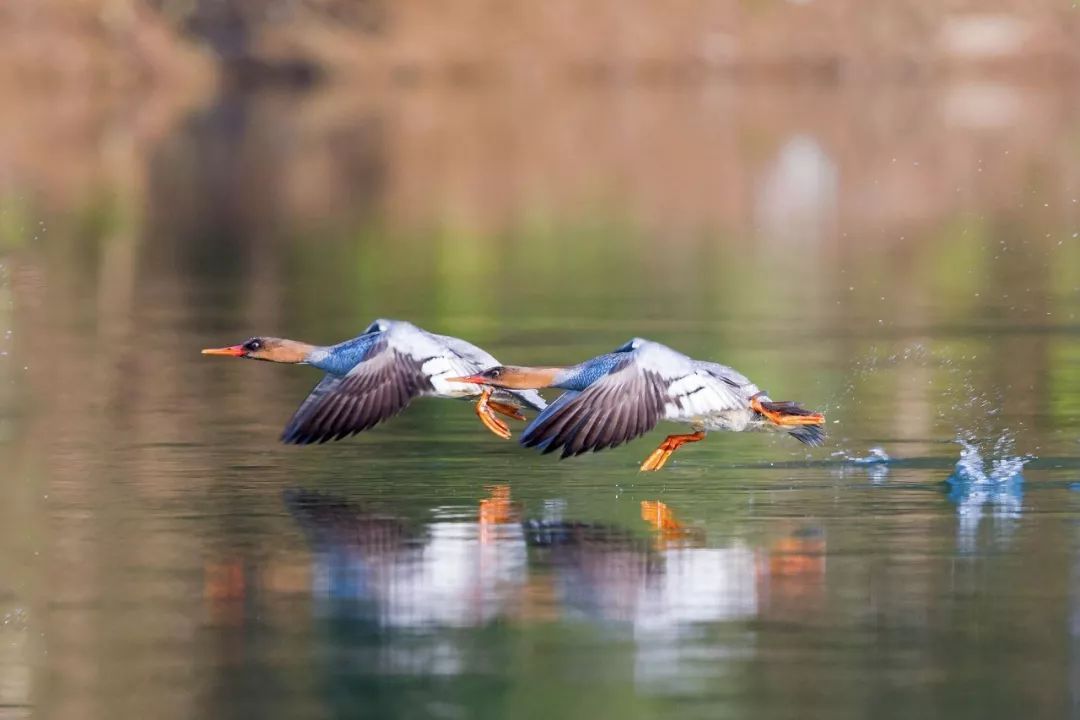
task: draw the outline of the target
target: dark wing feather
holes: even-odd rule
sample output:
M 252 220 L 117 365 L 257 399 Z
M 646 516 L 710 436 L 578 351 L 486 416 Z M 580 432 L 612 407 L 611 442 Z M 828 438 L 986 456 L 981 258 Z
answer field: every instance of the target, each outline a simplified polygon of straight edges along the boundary
M 368 429 L 402 411 L 413 399 L 431 388 L 430 379 L 421 371 L 421 363 L 410 355 L 400 353 L 381 342 L 372 347 L 363 361 L 345 376 L 328 375 L 314 388 L 291 419 L 281 438 L 284 443 L 305 444 L 337 440 Z
M 521 444 L 527 447 L 537 447 L 543 449 L 544 441 L 539 438 L 534 438 L 534 433 L 542 426 L 546 426 L 546 420 L 550 419 L 553 414 L 557 413 L 571 401 L 581 393 L 573 390 L 565 392 L 561 395 L 542 412 L 524 430 L 519 440 Z
M 656 374 L 643 369 L 631 357 L 582 392 L 569 392 L 558 398 L 526 429 L 521 438 L 521 444 L 527 447 L 537 447 L 547 454 L 562 448 L 562 458 L 617 446 L 645 434 L 657 424 L 664 414 L 664 381 Z

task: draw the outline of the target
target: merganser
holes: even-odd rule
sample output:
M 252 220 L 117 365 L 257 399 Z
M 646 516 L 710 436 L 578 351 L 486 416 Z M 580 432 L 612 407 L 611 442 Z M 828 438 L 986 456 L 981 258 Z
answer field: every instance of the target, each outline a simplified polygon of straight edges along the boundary
M 522 420 L 521 407 L 544 410 L 547 402 L 534 390 L 498 390 L 479 384 L 457 381 L 455 377 L 477 372 L 498 363 L 494 357 L 482 349 L 462 339 L 430 333 L 406 321 L 377 319 L 360 336 L 331 346 L 321 346 L 275 337 L 254 337 L 239 345 L 201 350 L 203 354 L 228 356 L 283 363 L 308 364 L 326 371 L 326 375 L 314 388 L 290 420 L 281 437 L 284 443 L 306 444 L 340 439 L 368 429 L 402 411 L 414 398 L 428 396 L 451 398 L 478 398 L 475 410 L 482 423 L 495 434 L 505 439 L 510 437 L 509 427 L 495 413 Z
M 483 383 L 496 388 L 517 390 L 556 387 L 567 391 L 540 413 L 521 435 L 520 444 L 550 453 L 562 448 L 562 458 L 614 447 L 644 435 L 662 419 L 689 424 L 695 432 L 671 435 L 641 464 L 640 471 L 659 471 L 674 451 L 685 443 L 701 441 L 709 430 L 739 431 L 780 428 L 807 445 L 816 446 L 824 442 L 824 415 L 806 410 L 793 402 L 774 402 L 744 375 L 725 365 L 695 360 L 660 343 L 636 337 L 614 351 L 570 367 L 539 367 L 495 366 L 475 375 L 454 378 L 457 382 Z

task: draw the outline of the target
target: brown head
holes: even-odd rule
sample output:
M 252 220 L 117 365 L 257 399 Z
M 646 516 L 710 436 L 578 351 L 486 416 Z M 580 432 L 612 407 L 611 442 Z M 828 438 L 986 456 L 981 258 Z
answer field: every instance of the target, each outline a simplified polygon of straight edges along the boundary
M 472 383 L 501 388 L 521 390 L 526 389 L 536 389 L 554 386 L 562 368 L 527 367 L 517 366 L 495 366 L 475 375 L 449 379 L 456 382 Z
M 309 344 L 281 338 L 269 337 L 254 337 L 239 345 L 216 348 L 203 349 L 201 354 L 237 357 L 283 363 L 304 363 L 315 348 Z

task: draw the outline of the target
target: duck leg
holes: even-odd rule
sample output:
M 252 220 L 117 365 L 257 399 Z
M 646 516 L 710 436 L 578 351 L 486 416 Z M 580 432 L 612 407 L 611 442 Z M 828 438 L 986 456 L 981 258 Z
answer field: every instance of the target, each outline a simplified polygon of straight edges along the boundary
M 807 410 L 794 402 L 788 401 L 762 401 L 759 393 L 751 398 L 750 409 L 759 414 L 772 424 L 782 427 L 793 427 L 809 425 L 821 425 L 826 421 L 823 414 Z
M 485 387 L 478 400 L 475 407 L 475 412 L 483 424 L 494 434 L 504 439 L 509 439 L 511 436 L 510 430 L 506 423 L 494 416 L 489 400 L 494 388 Z
M 693 433 L 669 435 L 660 445 L 640 466 L 640 471 L 656 471 L 661 469 L 666 463 L 672 453 L 684 444 L 703 440 L 707 434 L 703 431 L 698 431 Z
M 488 400 L 488 407 L 492 410 L 503 415 L 517 420 L 524 421 L 527 419 L 516 406 L 506 403 L 493 400 Z

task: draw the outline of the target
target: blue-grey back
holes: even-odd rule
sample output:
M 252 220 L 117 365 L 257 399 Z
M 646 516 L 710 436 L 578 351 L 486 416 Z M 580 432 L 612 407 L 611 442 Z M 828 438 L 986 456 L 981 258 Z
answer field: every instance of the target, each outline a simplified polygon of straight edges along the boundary
M 567 369 L 556 386 L 563 389 L 582 391 L 611 372 L 628 358 L 628 352 L 614 352 L 602 355 Z
M 362 335 L 330 347 L 326 356 L 311 362 L 311 364 L 331 374 L 341 376 L 347 374 L 366 357 L 371 348 L 382 338 L 383 333 L 375 332 Z

